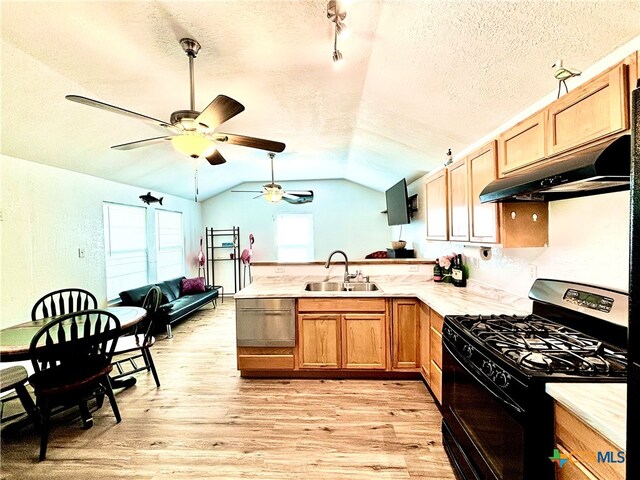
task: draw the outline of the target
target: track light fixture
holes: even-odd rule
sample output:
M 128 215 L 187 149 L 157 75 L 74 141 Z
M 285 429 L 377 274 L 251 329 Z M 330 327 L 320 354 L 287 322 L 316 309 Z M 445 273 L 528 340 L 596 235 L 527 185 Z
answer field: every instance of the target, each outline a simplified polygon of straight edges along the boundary
M 339 34 L 344 34 L 347 30 L 347 26 L 344 22 L 346 15 L 346 11 L 343 10 L 341 1 L 335 0 L 329 0 L 327 7 L 327 18 L 334 23 L 334 49 L 332 58 L 333 58 L 334 63 L 340 63 L 343 59 L 343 54 L 338 50 L 337 43 L 337 38 Z

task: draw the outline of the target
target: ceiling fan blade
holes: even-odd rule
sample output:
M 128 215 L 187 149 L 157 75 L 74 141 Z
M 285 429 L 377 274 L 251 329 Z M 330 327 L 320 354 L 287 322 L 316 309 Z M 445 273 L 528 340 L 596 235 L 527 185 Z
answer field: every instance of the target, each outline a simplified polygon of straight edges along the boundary
M 161 143 L 163 141 L 171 140 L 172 136 L 160 136 L 162 137 L 157 137 L 136 141 L 123 144 L 116 145 L 111 147 L 112 149 L 123 150 L 129 150 L 137 148 L 146 146 L 157 143 Z
M 299 191 L 294 191 L 288 190 L 284 193 L 290 194 L 296 196 L 306 196 L 313 195 L 313 193 L 311 190 Z
M 105 110 L 138 119 L 152 124 L 158 126 L 166 128 L 170 126 L 170 123 L 151 117 L 144 115 L 119 107 L 85 97 L 76 95 L 66 95 L 65 98 L 71 101 Z
M 282 199 L 291 204 L 301 204 L 308 203 L 312 202 L 314 197 L 313 195 L 313 191 L 309 191 L 307 192 L 299 192 L 295 195 L 291 195 L 292 192 L 285 192 Z M 305 193 L 305 195 L 301 195 L 301 193 Z
M 222 164 L 226 162 L 226 159 L 221 155 L 217 149 L 213 151 L 213 153 L 206 157 L 207 161 L 212 165 L 218 165 Z
M 226 143 L 264 150 L 271 152 L 282 152 L 285 148 L 285 144 L 280 142 L 274 141 L 253 137 L 218 132 L 219 134 L 227 137 Z
M 231 192 L 238 193 L 263 193 L 265 192 L 257 191 L 239 190 L 231 190 Z
M 261 193 L 261 194 L 254 197 L 252 198 L 255 199 L 259 198 L 265 194 L 266 193 Z
M 242 104 L 227 96 L 223 95 L 218 95 L 199 115 L 194 122 L 201 125 L 205 128 L 213 130 L 218 126 L 223 123 L 242 112 L 245 108 Z

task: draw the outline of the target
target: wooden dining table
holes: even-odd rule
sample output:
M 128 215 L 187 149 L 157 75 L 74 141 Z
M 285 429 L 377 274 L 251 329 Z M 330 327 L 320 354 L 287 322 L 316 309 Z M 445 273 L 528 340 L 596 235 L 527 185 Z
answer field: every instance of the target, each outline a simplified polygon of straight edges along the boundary
M 29 351 L 31 340 L 35 334 L 45 325 L 52 321 L 58 317 L 49 317 L 45 318 L 21 323 L 4 328 L 0 330 L 0 362 L 9 362 L 30 360 Z M 139 307 L 130 306 L 118 307 L 115 306 L 102 309 L 114 314 L 119 320 L 123 331 L 133 326 L 146 317 L 146 310 Z
M 0 330 L 0 362 L 12 362 L 30 360 L 29 352 L 31 340 L 34 336 L 43 326 L 56 319 L 58 317 L 48 317 L 46 318 L 25 322 L 7 327 Z M 139 307 L 127 306 L 125 307 L 109 307 L 102 309 L 114 314 L 119 320 L 123 331 L 133 326 L 146 317 L 146 310 Z M 111 381 L 113 388 L 127 388 L 135 385 L 136 381 L 135 377 L 132 376 Z M 94 422 L 86 407 L 81 411 L 83 424 L 84 428 L 90 428 Z

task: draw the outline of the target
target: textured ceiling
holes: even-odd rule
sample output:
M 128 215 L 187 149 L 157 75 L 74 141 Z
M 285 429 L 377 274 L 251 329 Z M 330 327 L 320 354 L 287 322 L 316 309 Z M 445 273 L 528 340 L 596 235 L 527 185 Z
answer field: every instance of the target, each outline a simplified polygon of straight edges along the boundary
M 339 70 L 332 65 L 333 32 L 326 14 L 327 1 L 233 1 L 188 2 L 98 1 L 74 2 L 1 1 L 1 153 L 192 199 L 195 161 L 176 153 L 168 143 L 127 151 L 110 150 L 109 146 L 161 135 L 162 130 L 133 119 L 66 101 L 65 94 L 83 95 L 167 121 L 172 111 L 189 108 L 188 61 L 177 40 L 188 35 L 203 45 L 195 63 L 196 110 L 202 110 L 217 94 L 226 94 L 245 104 L 246 110 L 221 126 L 223 131 L 282 141 L 288 146 L 275 160 L 276 181 L 309 179 L 345 178 L 383 192 L 403 176 L 412 180 L 441 164 L 448 147 L 457 153 L 557 87 L 550 66 L 558 57 L 574 68 L 584 69 L 640 34 L 640 1 L 571 1 L 371 0 L 350 2 L 346 20 L 352 31 L 350 38 L 337 40 L 346 62 Z M 266 152 L 224 144 L 219 149 L 229 162 L 216 168 L 198 160 L 200 200 L 247 181 L 269 181 L 269 163 Z

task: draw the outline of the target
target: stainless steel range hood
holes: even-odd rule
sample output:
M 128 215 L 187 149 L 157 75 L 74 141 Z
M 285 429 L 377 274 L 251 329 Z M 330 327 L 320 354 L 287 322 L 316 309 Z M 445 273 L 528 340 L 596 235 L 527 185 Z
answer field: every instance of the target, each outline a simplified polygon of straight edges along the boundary
M 523 201 L 549 201 L 611 192 L 629 189 L 630 179 L 630 135 L 624 135 L 615 139 L 564 156 L 560 156 L 552 161 L 544 163 L 538 167 L 534 167 L 522 173 L 495 180 L 486 186 L 479 196 L 481 203 Z

